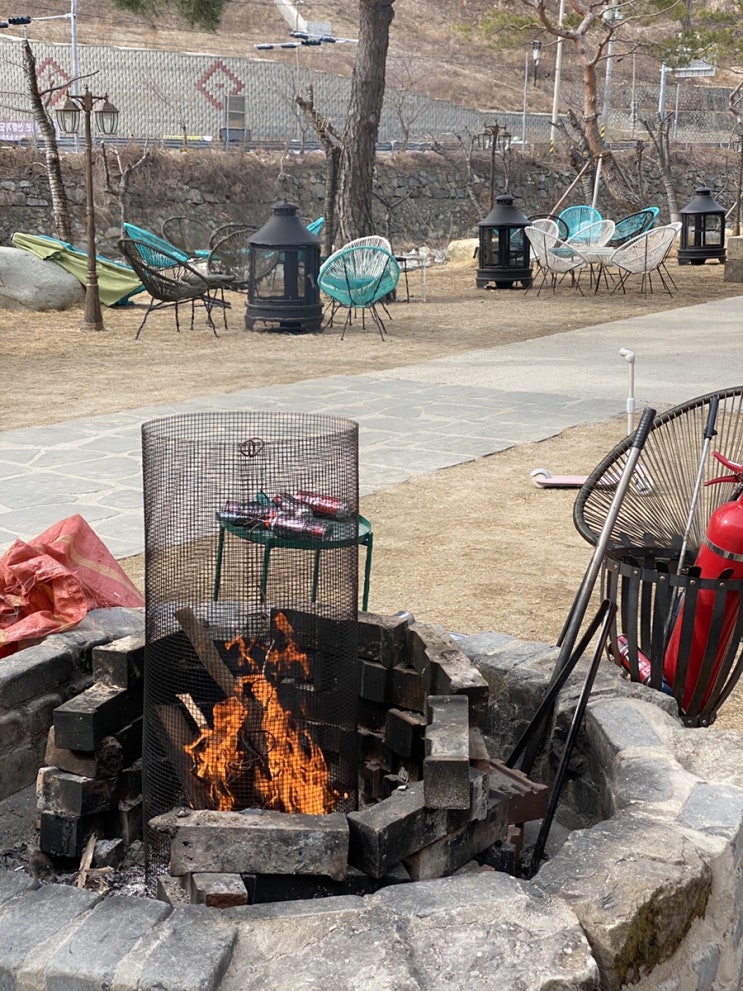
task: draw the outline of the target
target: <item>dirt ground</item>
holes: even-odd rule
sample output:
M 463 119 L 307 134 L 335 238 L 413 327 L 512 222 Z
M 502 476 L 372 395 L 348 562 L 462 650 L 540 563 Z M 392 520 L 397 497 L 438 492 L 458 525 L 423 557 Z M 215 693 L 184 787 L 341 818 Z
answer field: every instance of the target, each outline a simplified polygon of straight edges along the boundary
M 4 376 L 0 429 L 52 423 L 71 418 L 328 375 L 367 373 L 469 350 L 538 337 L 611 320 L 743 294 L 743 287 L 723 281 L 723 265 L 670 267 L 678 287 L 672 298 L 660 290 L 644 298 L 635 287 L 624 296 L 581 294 L 564 285 L 552 293 L 476 290 L 473 263 L 469 257 L 427 270 L 427 300 L 392 304 L 386 341 L 368 326 L 364 333 L 355 324 L 342 343 L 335 328 L 317 336 L 245 332 L 243 298 L 234 296 L 227 327 L 214 336 L 199 315 L 193 332 L 184 319 L 182 332 L 177 335 L 172 310 L 151 315 L 138 342 L 133 339 L 147 303 L 141 295 L 133 307 L 104 310 L 104 332 L 81 331 L 82 308 L 63 312 L 24 314 L 0 312 Z M 492 630 L 554 644 L 591 556 L 592 549 L 577 533 L 571 521 L 575 490 L 538 490 L 529 475 L 539 465 L 587 474 L 626 432 L 626 417 L 623 413 L 611 421 L 569 430 L 542 443 L 523 445 L 363 498 L 360 511 L 374 523 L 375 547 L 369 609 L 385 614 L 407 609 L 418 619 L 464 633 Z M 743 729 L 743 701 L 735 696 L 723 707 L 716 725 Z M 142 556 L 123 562 L 135 581 L 142 584 Z M 419 274 L 410 274 L 411 292 L 420 291 Z

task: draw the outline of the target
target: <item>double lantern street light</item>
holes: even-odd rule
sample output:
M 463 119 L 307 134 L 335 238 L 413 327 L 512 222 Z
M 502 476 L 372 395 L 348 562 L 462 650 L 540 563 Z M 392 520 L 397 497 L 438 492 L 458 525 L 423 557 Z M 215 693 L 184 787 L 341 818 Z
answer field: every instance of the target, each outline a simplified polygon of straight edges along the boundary
M 56 111 L 57 121 L 61 131 L 67 134 L 77 134 L 82 112 L 84 123 L 86 166 L 85 172 L 86 200 L 87 261 L 85 307 L 83 329 L 102 330 L 103 326 L 96 265 L 96 245 L 93 177 L 93 144 L 91 124 L 91 116 L 95 115 L 97 130 L 104 135 L 113 135 L 117 130 L 119 111 L 105 96 L 94 96 L 87 87 L 82 95 L 68 95 L 63 107 Z

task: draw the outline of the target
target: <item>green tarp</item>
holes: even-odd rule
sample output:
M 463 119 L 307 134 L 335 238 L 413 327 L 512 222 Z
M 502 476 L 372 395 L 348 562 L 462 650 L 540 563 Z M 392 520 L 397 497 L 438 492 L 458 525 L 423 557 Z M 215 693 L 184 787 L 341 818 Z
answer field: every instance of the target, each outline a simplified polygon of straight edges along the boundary
M 14 233 L 11 240 L 16 247 L 29 251 L 42 259 L 53 261 L 61 266 L 81 282 L 85 287 L 87 279 L 87 254 L 60 240 L 44 236 L 37 236 L 21 233 Z M 102 304 L 108 307 L 123 303 L 135 294 L 144 291 L 144 287 L 132 269 L 124 265 L 96 255 L 96 266 L 99 289 L 99 297 Z

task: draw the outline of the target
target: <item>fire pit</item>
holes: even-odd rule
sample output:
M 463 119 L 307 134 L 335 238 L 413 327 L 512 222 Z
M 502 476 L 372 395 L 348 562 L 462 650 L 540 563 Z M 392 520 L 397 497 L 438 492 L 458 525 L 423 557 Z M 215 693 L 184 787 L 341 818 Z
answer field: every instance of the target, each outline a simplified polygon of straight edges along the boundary
M 558 983 L 568 991 L 618 991 L 629 983 L 644 991 L 685 983 L 715 991 L 736 990 L 743 965 L 737 928 L 740 899 L 739 837 L 743 824 L 743 746 L 737 733 L 682 729 L 672 701 L 658 692 L 622 681 L 610 663 L 601 668 L 559 817 L 560 832 L 580 828 L 548 848 L 550 859 L 531 883 L 484 866 L 482 857 L 451 870 L 461 876 L 386 886 L 362 898 L 348 884 L 345 897 L 317 898 L 317 893 L 338 894 L 341 882 L 325 879 L 332 891 L 312 891 L 316 879 L 292 875 L 296 900 L 209 910 L 177 901 L 178 879 L 173 879 L 171 905 L 148 898 L 105 897 L 64 884 L 37 884 L 7 849 L 0 878 L 0 979 L 9 984 L 118 986 L 123 991 L 150 986 L 176 991 L 208 987 L 225 991 L 257 987 L 281 989 L 302 982 L 309 988 L 380 986 L 434 991 L 443 982 L 460 991 L 489 987 L 496 971 L 504 987 L 545 989 Z M 490 754 L 506 754 L 543 696 L 554 666 L 555 650 L 490 632 L 454 641 L 440 630 L 396 618 L 362 617 L 359 651 L 367 696 L 379 689 L 376 646 L 420 637 L 407 662 L 387 669 L 387 692 L 412 691 L 411 666 L 424 684 L 445 676 L 462 678 L 474 668 L 488 685 L 485 726 L 479 730 Z M 104 709 L 94 713 L 92 702 L 104 703 L 101 682 L 77 697 L 89 664 L 91 645 L 113 639 L 94 662 L 94 677 L 112 682 L 125 671 L 127 655 L 136 676 L 136 647 L 118 645 L 115 638 L 135 631 L 112 623 L 104 636 L 100 619 L 92 616 L 77 629 L 6 660 L 0 673 L 4 718 L 31 734 L 43 726 L 42 710 L 51 697 L 81 698 L 74 711 L 93 725 L 113 705 L 110 683 Z M 363 778 L 371 783 L 390 777 L 373 767 L 387 736 L 369 725 L 359 728 L 367 746 Z M 545 774 L 559 752 L 575 701 L 568 685 L 543 766 Z M 28 741 L 5 733 L 1 783 L 22 770 Z M 407 790 L 392 789 L 391 802 L 410 802 L 417 785 L 409 778 Z M 371 697 L 358 702 L 372 720 L 386 709 Z M 453 693 L 471 698 L 484 691 L 467 678 Z M 17 834 L 18 805 L 5 813 L 0 802 L 0 826 L 10 819 Z M 242 814 L 192 811 L 180 817 L 175 819 Z M 392 852 L 400 837 L 387 830 L 387 849 Z M 219 898 L 199 881 L 202 900 Z M 386 711 L 406 708 L 398 693 Z M 367 812 L 386 816 L 386 801 Z M 184 849 L 185 832 L 170 839 Z M 247 811 L 247 817 L 275 814 Z M 435 647 L 446 643 L 445 658 Z
M 248 808 L 319 815 L 356 808 L 358 656 L 356 628 L 358 584 L 358 425 L 340 418 L 306 415 L 228 413 L 177 416 L 145 423 L 142 430 L 146 528 L 147 652 L 144 717 L 144 809 L 146 822 L 180 805 L 228 813 Z M 152 878 L 166 865 L 158 850 L 159 835 L 145 833 Z M 259 538 L 265 532 L 302 538 L 278 547 Z M 341 529 L 350 539 L 336 539 Z

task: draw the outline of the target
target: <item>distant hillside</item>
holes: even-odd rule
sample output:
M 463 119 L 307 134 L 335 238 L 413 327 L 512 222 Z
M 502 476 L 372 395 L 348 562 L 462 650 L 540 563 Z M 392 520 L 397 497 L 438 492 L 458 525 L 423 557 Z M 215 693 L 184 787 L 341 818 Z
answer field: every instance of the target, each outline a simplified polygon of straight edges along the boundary
M 396 0 L 388 64 L 388 80 L 391 85 L 470 106 L 516 110 L 523 106 L 525 85 L 529 112 L 551 112 L 555 47 L 551 39 L 544 38 L 537 81 L 532 76 L 531 45 L 503 51 L 478 40 L 480 19 L 493 7 L 493 0 Z M 232 0 L 219 31 L 213 34 L 192 30 L 170 13 L 152 22 L 115 10 L 108 0 L 78 0 L 78 44 L 113 44 L 127 47 L 168 49 L 292 61 L 298 57 L 305 67 L 350 75 L 355 50 L 352 45 L 304 47 L 299 50 L 257 52 L 256 43 L 289 40 L 289 27 L 272 0 Z M 298 7 L 304 19 L 330 22 L 337 37 L 357 37 L 357 5 L 354 0 L 307 0 Z M 658 65 L 645 58 L 615 60 L 613 70 L 615 101 L 628 100 L 633 74 L 638 85 L 658 86 Z M 69 23 L 63 19 L 31 23 L 29 39 L 70 42 Z M 581 105 L 580 73 L 568 45 L 563 58 L 563 93 L 572 92 L 574 104 Z M 33 12 L 38 18 L 61 13 L 62 0 L 34 0 Z M 700 85 L 723 83 L 719 80 L 703 80 Z

